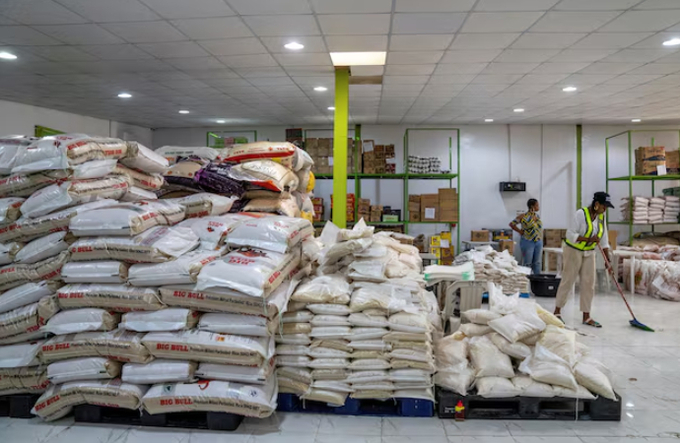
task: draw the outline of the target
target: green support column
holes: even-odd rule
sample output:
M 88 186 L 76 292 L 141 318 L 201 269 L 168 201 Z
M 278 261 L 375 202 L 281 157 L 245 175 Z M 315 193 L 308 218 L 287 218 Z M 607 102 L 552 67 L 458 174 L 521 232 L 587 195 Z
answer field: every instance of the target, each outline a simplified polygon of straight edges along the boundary
M 349 104 L 349 67 L 338 67 L 335 71 L 335 103 L 334 126 L 333 169 L 333 197 L 334 207 L 332 220 L 334 224 L 341 228 L 346 228 L 347 173 L 347 147 Z
M 577 156 L 576 161 L 576 181 L 576 210 L 580 209 L 582 206 L 582 125 L 576 125 L 576 152 Z

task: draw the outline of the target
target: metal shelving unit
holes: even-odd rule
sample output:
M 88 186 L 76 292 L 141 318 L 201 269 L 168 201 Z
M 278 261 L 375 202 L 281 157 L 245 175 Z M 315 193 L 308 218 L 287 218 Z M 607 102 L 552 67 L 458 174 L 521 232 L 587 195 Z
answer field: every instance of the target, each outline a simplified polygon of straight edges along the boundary
M 655 196 L 656 187 L 655 184 L 659 181 L 680 181 L 680 175 L 642 176 L 634 175 L 634 166 L 635 162 L 633 144 L 632 138 L 634 133 L 649 133 L 670 132 L 678 134 L 678 145 L 680 150 L 680 130 L 670 129 L 660 129 L 656 130 L 627 130 L 605 138 L 606 162 L 606 192 L 609 193 L 610 187 L 610 182 L 628 182 L 628 197 L 633 198 L 633 182 L 649 182 L 651 186 L 651 195 Z M 627 137 L 628 155 L 628 175 L 624 176 L 610 177 L 610 141 L 616 138 L 624 135 Z M 629 232 L 629 242 L 632 242 L 634 233 L 633 226 L 650 226 L 653 233 L 655 230 L 655 226 L 664 225 L 676 225 L 680 224 L 676 222 L 670 223 L 658 223 L 654 224 L 644 223 L 633 223 L 632 216 L 632 206 L 629 206 L 630 213 L 629 220 L 617 221 L 609 221 L 609 210 L 607 210 L 607 225 L 621 225 L 628 226 Z M 651 137 L 651 146 L 654 146 L 655 137 Z

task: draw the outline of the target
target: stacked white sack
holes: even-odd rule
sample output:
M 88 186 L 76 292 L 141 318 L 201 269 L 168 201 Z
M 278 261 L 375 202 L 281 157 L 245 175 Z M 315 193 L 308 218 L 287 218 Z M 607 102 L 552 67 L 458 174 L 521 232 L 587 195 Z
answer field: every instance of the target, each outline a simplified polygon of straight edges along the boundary
M 663 220 L 664 223 L 677 223 L 680 215 L 680 197 L 676 196 L 664 196 L 663 198 L 665 201 Z
M 634 224 L 645 224 L 650 222 L 650 199 L 645 197 L 637 196 L 633 196 L 631 201 L 629 197 L 622 198 L 622 204 L 620 208 L 623 220 L 628 221 L 632 220 Z
M 463 319 L 469 322 L 462 324 L 457 332 L 439 341 L 436 353 L 438 370 L 435 380 L 437 385 L 465 396 L 474 384 L 478 395 L 489 398 L 503 398 L 519 396 L 534 397 L 558 397 L 592 399 L 599 395 L 612 400 L 616 399 L 609 377 L 609 370 L 590 355 L 588 347 L 576 341 L 576 332 L 565 329 L 560 320 L 534 302 L 520 299 L 518 294 L 506 297 L 501 290 L 491 283 L 489 287 L 490 309 L 476 309 L 463 312 Z
M 469 268 L 460 268 L 454 271 L 460 273 L 464 273 L 464 279 L 472 278 L 479 281 L 484 281 L 496 284 L 507 294 L 512 294 L 516 292 L 529 293 L 529 283 L 528 276 L 531 271 L 528 267 L 520 266 L 513 256 L 506 250 L 499 252 L 488 246 L 483 246 L 472 250 L 463 252 L 456 257 L 453 264 L 455 268 L 471 261 L 474 268 L 474 273 L 469 273 Z M 435 281 L 450 268 L 432 265 L 425 268 L 425 277 L 428 282 Z M 454 272 L 453 270 L 447 272 Z
M 648 224 L 659 224 L 664 222 L 665 203 L 665 199 L 662 197 L 652 197 L 649 199 L 648 220 Z

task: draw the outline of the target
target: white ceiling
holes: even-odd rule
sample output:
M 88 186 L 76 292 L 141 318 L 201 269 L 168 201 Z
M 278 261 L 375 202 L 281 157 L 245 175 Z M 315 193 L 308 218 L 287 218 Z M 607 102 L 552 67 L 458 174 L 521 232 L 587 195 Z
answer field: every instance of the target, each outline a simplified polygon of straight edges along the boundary
M 18 55 L 17 61 L 0 61 L 0 98 L 152 127 L 215 126 L 215 119 L 227 119 L 227 125 L 282 124 L 329 124 L 332 120 L 334 74 L 328 51 L 388 51 L 386 67 L 354 67 L 353 75 L 385 74 L 383 86 L 352 86 L 350 93 L 351 123 L 424 124 L 479 123 L 489 117 L 500 123 L 628 123 L 633 117 L 648 122 L 680 124 L 680 47 L 662 47 L 662 42 L 680 35 L 680 0 L 0 0 L 0 49 Z M 306 45 L 300 52 L 287 51 L 283 45 L 294 40 Z M 134 95 L 125 101 L 115 96 L 123 90 Z M 577 93 L 562 92 L 566 85 L 577 86 Z M 328 87 L 327 92 L 314 92 L 315 85 Z M 517 106 L 527 110 L 521 114 L 512 112 Z M 180 116 L 179 108 L 192 111 Z

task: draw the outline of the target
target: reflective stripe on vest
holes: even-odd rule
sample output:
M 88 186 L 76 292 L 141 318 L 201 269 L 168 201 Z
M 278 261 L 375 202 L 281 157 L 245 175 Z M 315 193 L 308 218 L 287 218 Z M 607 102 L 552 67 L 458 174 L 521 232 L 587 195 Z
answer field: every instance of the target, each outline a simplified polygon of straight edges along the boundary
M 596 243 L 579 242 L 577 243 L 572 242 L 565 238 L 565 243 L 571 247 L 580 250 L 585 251 L 594 250 L 596 246 Z M 590 218 L 589 208 L 586 207 L 582 208 L 585 218 L 587 225 L 587 229 L 583 237 L 590 238 L 592 234 L 594 227 L 591 217 Z M 603 235 L 604 229 L 604 217 L 603 213 L 598 215 L 600 229 L 598 231 L 598 238 L 601 239 Z

